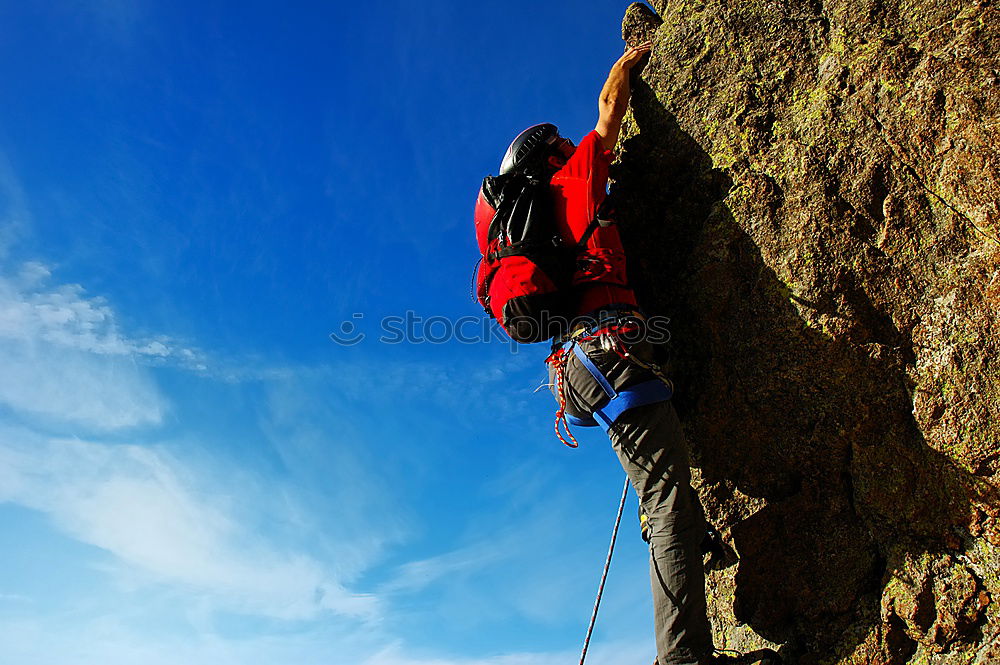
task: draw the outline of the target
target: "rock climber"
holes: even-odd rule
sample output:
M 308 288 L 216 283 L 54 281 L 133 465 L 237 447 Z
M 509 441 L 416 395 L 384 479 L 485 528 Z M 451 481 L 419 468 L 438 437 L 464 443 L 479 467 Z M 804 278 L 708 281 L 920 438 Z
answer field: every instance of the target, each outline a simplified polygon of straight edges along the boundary
M 700 546 L 707 528 L 697 494 L 691 490 L 688 451 L 682 428 L 670 399 L 671 386 L 651 356 L 652 345 L 641 335 L 646 319 L 626 278 L 625 255 L 617 227 L 612 223 L 593 224 L 607 195 L 609 168 L 630 98 L 630 72 L 652 49 L 648 43 L 628 48 L 613 66 L 599 96 L 599 115 L 596 127 L 575 145 L 550 124 L 537 125 L 522 132 L 508 148 L 500 168 L 501 175 L 540 165 L 547 178 L 556 228 L 563 244 L 582 248 L 570 288 L 559 295 L 568 301 L 572 322 L 553 340 L 553 352 L 547 360 L 550 384 L 559 404 L 559 415 L 578 424 L 605 424 L 611 443 L 641 503 L 647 525 L 658 665 L 695 665 L 746 662 L 715 650 L 707 616 L 704 568 Z M 482 193 L 476 215 L 479 228 L 479 207 L 492 214 L 495 209 L 485 206 Z M 489 288 L 489 273 L 481 281 L 481 294 Z M 482 236 L 481 249 L 490 240 Z

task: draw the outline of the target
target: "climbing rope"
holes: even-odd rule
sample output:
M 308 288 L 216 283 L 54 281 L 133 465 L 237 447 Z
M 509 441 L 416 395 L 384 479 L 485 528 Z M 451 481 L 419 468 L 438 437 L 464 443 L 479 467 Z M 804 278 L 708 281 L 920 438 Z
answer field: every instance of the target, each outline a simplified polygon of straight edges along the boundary
M 580 665 L 584 664 L 593 630 L 596 622 L 598 611 L 610 566 L 613 553 L 630 483 L 628 477 L 626 476 L 621 498 L 612 534 L 607 557 L 600 582 L 593 610 L 584 642 L 580 660 Z
M 546 359 L 546 363 L 551 364 L 554 369 L 554 383 L 558 408 L 555 418 L 554 427 L 557 438 L 565 445 L 571 448 L 577 448 L 579 444 L 569 427 L 566 415 L 565 376 L 566 365 L 569 355 L 566 349 L 561 348 L 554 352 Z M 564 429 L 569 441 L 563 435 L 561 429 Z

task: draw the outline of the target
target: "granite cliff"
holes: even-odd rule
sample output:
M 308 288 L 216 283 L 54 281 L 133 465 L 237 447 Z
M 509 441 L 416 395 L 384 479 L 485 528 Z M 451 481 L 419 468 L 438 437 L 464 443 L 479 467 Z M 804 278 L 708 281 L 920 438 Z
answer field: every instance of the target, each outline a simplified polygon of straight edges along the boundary
M 672 318 L 670 360 L 678 385 L 676 404 L 688 431 L 699 491 L 711 520 L 722 529 L 733 556 L 709 576 L 709 601 L 718 645 L 747 650 L 767 645 L 779 648 L 787 663 L 932 664 L 1000 663 L 1000 359 L 1000 211 L 998 205 L 1000 114 L 1000 13 L 991 3 L 954 0 L 665 0 L 629 7 L 622 27 L 626 42 L 654 41 L 652 56 L 634 81 L 632 106 L 622 134 L 612 188 L 635 282 L 650 311 Z

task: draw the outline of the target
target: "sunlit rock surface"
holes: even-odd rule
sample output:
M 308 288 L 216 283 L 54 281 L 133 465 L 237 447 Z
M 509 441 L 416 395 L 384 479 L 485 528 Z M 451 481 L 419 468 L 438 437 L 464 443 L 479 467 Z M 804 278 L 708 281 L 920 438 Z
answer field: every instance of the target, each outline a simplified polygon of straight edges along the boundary
M 952 0 L 674 1 L 630 6 L 623 25 L 627 42 L 654 41 L 650 61 L 636 79 L 612 188 L 635 282 L 650 312 L 672 318 L 671 367 L 678 384 L 676 405 L 686 424 L 703 502 L 739 559 L 709 575 L 710 607 L 718 645 L 742 649 L 779 645 L 788 663 L 1000 663 L 1000 491 L 1000 358 L 1000 211 L 998 207 L 1000 124 L 1000 13 L 994 6 Z

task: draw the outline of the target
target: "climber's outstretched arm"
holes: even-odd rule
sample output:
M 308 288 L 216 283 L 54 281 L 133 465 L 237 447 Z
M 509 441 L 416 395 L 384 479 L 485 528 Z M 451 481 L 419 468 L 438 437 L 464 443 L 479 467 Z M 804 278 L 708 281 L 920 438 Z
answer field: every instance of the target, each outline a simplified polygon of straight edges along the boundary
M 641 60 L 651 49 L 651 43 L 647 42 L 638 46 L 628 48 L 618 61 L 613 65 L 600 94 L 599 103 L 599 120 L 595 128 L 605 149 L 613 150 L 620 132 L 622 120 L 627 109 L 630 95 L 630 86 L 629 75 L 631 68 Z

